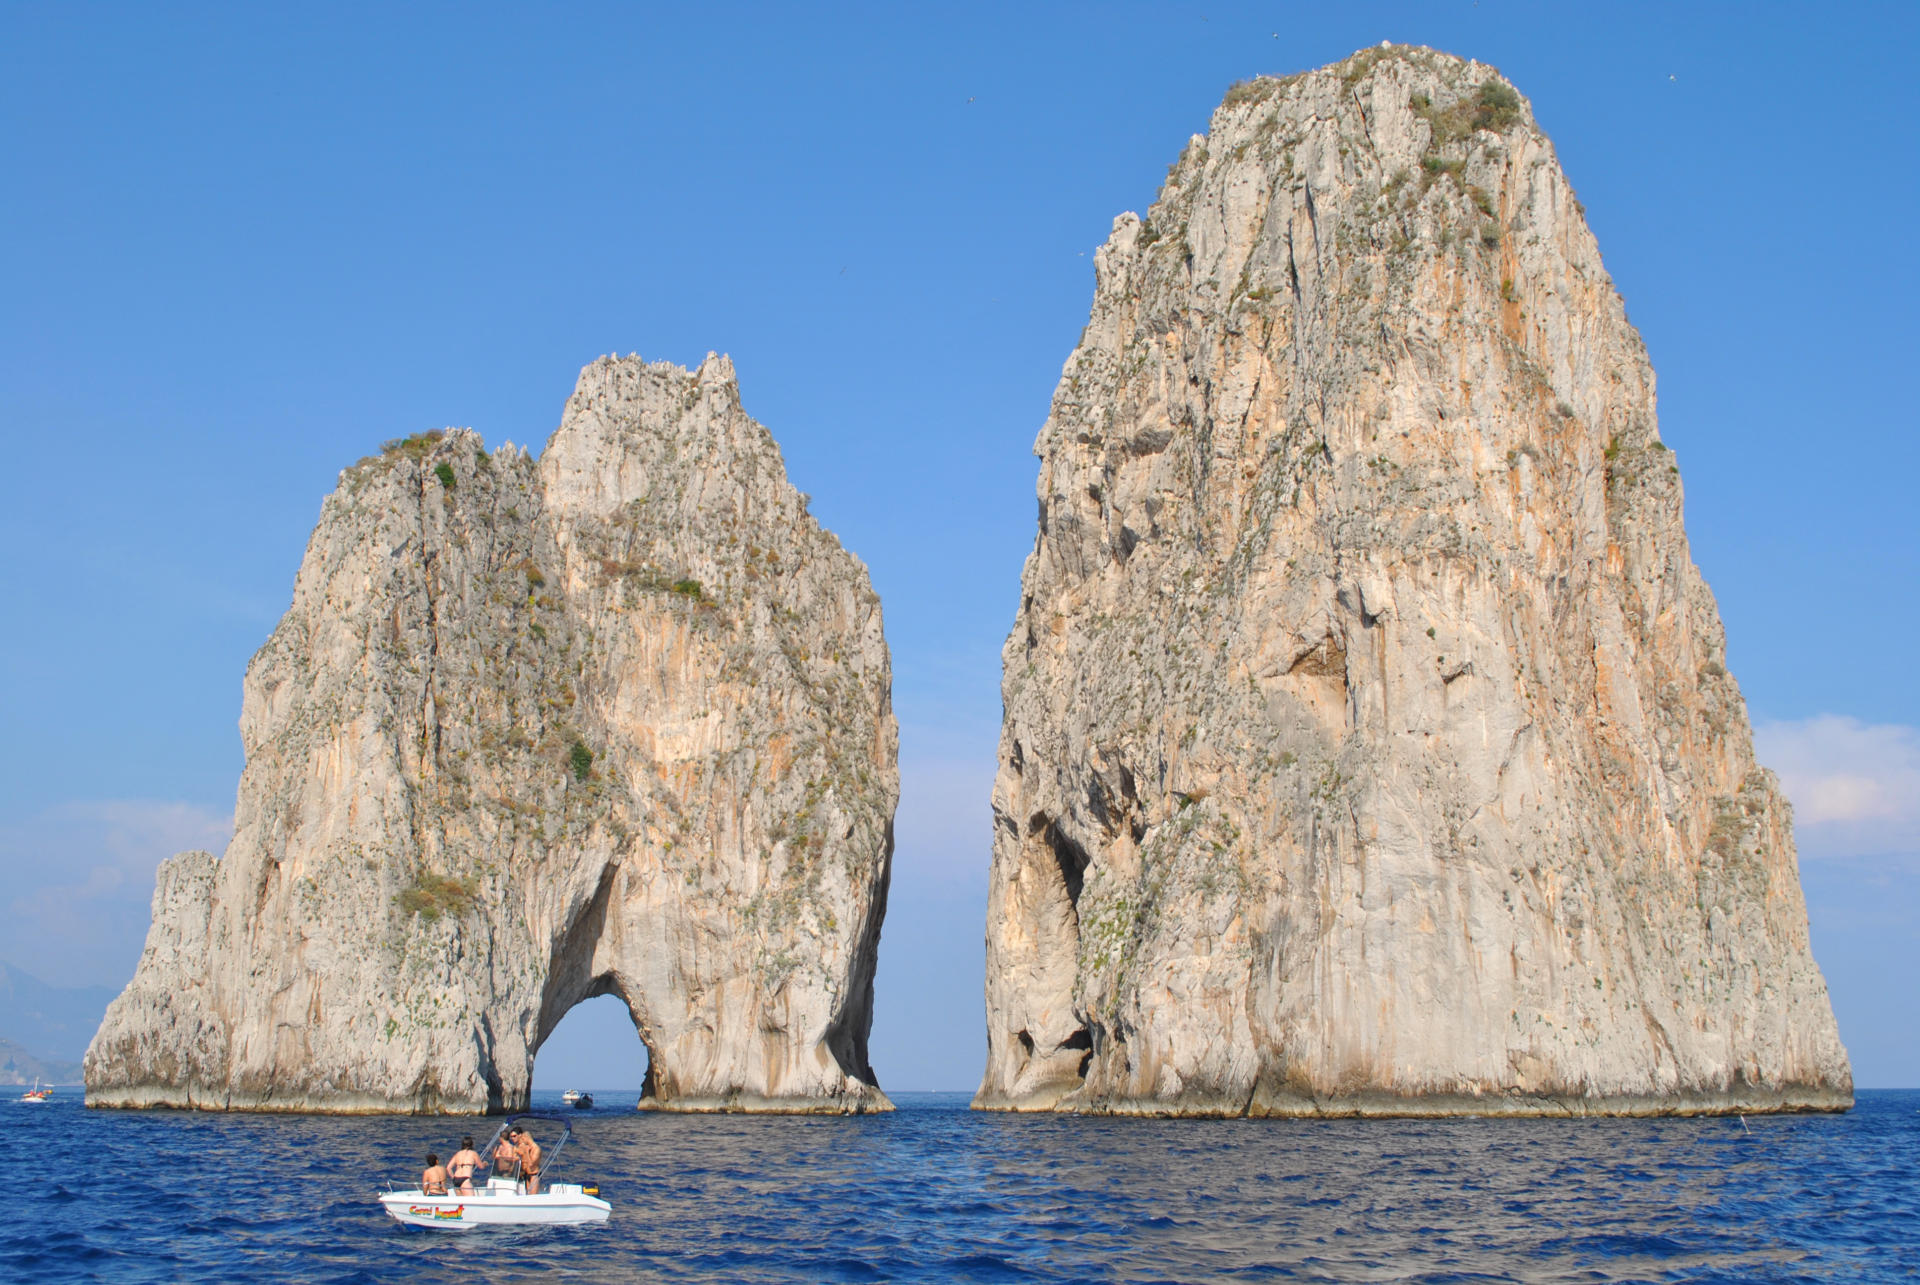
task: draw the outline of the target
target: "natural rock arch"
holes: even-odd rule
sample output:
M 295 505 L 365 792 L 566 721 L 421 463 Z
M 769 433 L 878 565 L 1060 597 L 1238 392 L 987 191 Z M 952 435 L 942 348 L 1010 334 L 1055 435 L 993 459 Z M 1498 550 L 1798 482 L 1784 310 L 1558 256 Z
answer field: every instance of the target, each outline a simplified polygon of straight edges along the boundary
M 652 1059 L 628 1001 L 611 985 L 577 1001 L 560 1016 L 535 1049 L 534 1091 L 570 1089 L 617 1093 L 637 1091 L 641 1094 L 639 1109 L 652 1109 L 655 1092 L 649 1077 Z
M 603 996 L 615 996 L 623 1005 L 649 1061 L 642 1102 L 656 1097 L 653 1069 L 655 1056 L 647 1035 L 648 1021 L 644 996 L 602 955 L 608 906 L 611 899 L 612 879 L 605 878 L 580 919 L 570 928 L 556 948 L 541 993 L 540 1006 L 535 1021 L 524 1089 L 517 1095 L 522 1101 L 530 1094 L 535 1061 L 539 1051 L 564 1020 L 578 1005 Z
M 188 852 L 162 865 L 147 948 L 134 980 L 110 1009 L 86 1059 L 89 1104 L 312 1110 L 502 1111 L 526 1103 L 534 1051 L 573 1004 L 600 990 L 623 995 L 650 1052 L 650 1105 L 664 1109 L 864 1110 L 885 1107 L 866 1056 L 874 965 L 891 861 L 898 750 L 880 608 L 862 565 L 808 515 L 768 432 L 741 412 L 731 364 L 713 356 L 697 371 L 608 358 L 589 366 L 538 464 L 512 446 L 491 452 L 464 430 L 406 439 L 344 472 L 311 540 L 287 615 L 249 667 L 241 725 L 246 752 L 233 839 L 223 859 Z

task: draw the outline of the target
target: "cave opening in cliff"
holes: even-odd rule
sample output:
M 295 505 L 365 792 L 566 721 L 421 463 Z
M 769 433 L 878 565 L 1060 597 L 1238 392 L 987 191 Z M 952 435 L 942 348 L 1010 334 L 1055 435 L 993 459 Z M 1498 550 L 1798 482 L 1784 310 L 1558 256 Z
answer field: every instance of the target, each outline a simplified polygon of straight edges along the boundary
M 1058 822 L 1048 824 L 1045 830 L 1045 839 L 1058 869 L 1069 903 L 1077 919 L 1079 902 L 1084 885 L 1085 874 L 1090 862 L 1089 854 L 1061 830 Z
M 538 1095 L 558 1094 L 571 1090 L 589 1091 L 600 1097 L 601 1105 L 609 1105 L 607 1098 L 639 1097 L 651 1084 L 651 1058 L 625 1000 L 610 992 L 584 999 L 568 1009 L 535 1051 L 531 1090 Z
M 1085 1080 L 1094 1057 L 1094 1045 L 1093 1032 L 1091 1026 L 1083 1026 L 1059 1045 L 1060 1051 L 1077 1050 L 1083 1052 L 1077 1066 L 1076 1073 L 1081 1080 Z

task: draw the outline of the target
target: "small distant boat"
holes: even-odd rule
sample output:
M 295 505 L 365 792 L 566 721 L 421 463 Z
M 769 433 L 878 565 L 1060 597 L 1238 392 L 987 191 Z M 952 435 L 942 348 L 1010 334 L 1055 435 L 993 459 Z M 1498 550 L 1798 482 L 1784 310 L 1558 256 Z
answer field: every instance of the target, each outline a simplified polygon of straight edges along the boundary
M 37 1076 L 33 1088 L 22 1095 L 18 1101 L 25 1103 L 45 1103 L 50 1101 L 53 1090 L 52 1086 L 42 1087 Z
M 593 1098 L 591 1093 L 578 1090 L 569 1090 L 562 1094 L 562 1100 L 578 1110 L 586 1110 L 591 1108 L 593 1104 Z
M 563 1129 L 561 1137 L 544 1156 L 542 1166 L 543 1181 L 537 1194 L 526 1194 L 524 1185 L 507 1176 L 475 1177 L 473 1193 L 462 1193 L 451 1185 L 448 1194 L 427 1194 L 417 1188 L 382 1192 L 378 1197 L 385 1210 L 400 1223 L 413 1226 L 465 1229 L 480 1226 L 515 1225 L 558 1225 L 607 1222 L 612 1206 L 598 1197 L 598 1187 L 545 1181 L 571 1135 L 571 1124 L 562 1116 L 521 1113 L 506 1120 L 480 1154 L 491 1157 L 507 1128 L 533 1121 L 556 1123 Z

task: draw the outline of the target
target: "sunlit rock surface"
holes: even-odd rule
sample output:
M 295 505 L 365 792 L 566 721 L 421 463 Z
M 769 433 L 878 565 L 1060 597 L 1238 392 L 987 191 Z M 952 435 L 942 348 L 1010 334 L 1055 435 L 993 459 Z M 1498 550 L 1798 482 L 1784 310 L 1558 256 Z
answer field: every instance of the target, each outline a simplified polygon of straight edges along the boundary
M 1809 939 L 1786 802 L 1754 751 L 1714 601 L 1688 556 L 1676 459 L 1657 435 L 1653 373 L 1558 162 L 1525 102 L 1493 70 L 1425 50 L 1394 46 L 1298 77 L 1238 85 L 1178 160 L 1147 219 L 1123 214 L 1098 257 L 1095 304 L 1038 439 L 1040 530 L 1007 649 L 987 946 L 988 1062 L 977 1107 L 1168 1114 L 1643 1113 L 1845 1108 L 1851 1075 Z
M 575 1002 L 611 992 L 626 1001 L 651 1059 L 645 1107 L 850 1112 L 886 1108 L 867 1059 L 875 957 L 891 862 L 897 740 L 880 606 L 862 564 L 810 517 L 767 431 L 742 412 L 730 362 L 712 356 L 697 370 L 607 358 L 588 367 L 540 461 L 458 431 L 400 442 L 343 473 L 307 549 L 289 612 L 248 668 L 241 725 L 246 754 L 233 839 L 223 859 L 187 852 L 161 867 L 145 956 L 86 1055 L 90 1105 L 471 1113 L 525 1105 L 537 1046 Z

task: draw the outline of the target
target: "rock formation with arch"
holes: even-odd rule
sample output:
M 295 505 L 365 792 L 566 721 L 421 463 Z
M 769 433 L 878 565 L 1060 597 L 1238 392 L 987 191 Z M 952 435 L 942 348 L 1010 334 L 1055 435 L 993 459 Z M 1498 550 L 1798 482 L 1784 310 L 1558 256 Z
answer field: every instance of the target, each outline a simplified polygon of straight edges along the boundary
M 1714 600 L 1688 555 L 1678 466 L 1656 429 L 1653 372 L 1552 148 L 1514 88 L 1487 66 L 1397 45 L 1303 75 L 1237 85 L 1175 164 L 1147 218 L 1122 215 L 1098 256 L 1093 312 L 1038 436 L 1040 528 L 1006 652 L 988 932 L 988 1063 L 975 1105 L 985 1108 L 1162 1114 L 1645 1113 L 1845 1108 L 1852 1079 L 1808 933 L 1786 801 L 1755 753 Z
M 457 430 L 401 440 L 343 473 L 310 541 L 288 613 L 247 669 L 241 727 L 246 755 L 233 839 L 222 858 L 186 852 L 161 866 L 147 946 L 134 980 L 112 1005 L 84 1063 L 90 1106 L 481 1113 L 525 1106 L 537 1048 L 573 1004 L 609 992 L 626 1002 L 650 1059 L 643 1106 L 675 1110 L 862 1111 L 887 1108 L 867 1059 L 874 967 L 891 863 L 898 746 L 879 603 L 863 565 L 810 516 L 769 433 L 742 411 L 731 363 L 712 355 L 696 370 L 610 357 L 588 366 L 540 459 Z

